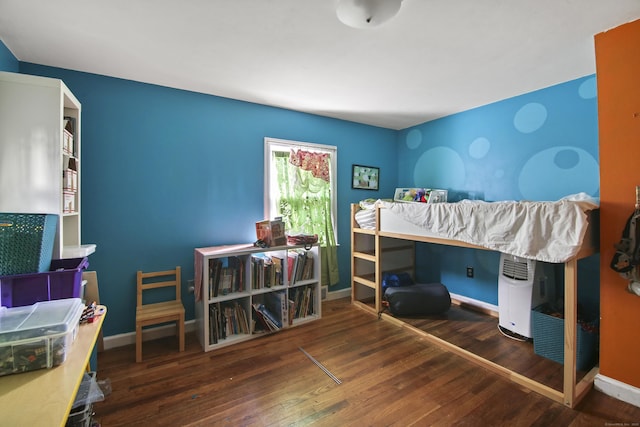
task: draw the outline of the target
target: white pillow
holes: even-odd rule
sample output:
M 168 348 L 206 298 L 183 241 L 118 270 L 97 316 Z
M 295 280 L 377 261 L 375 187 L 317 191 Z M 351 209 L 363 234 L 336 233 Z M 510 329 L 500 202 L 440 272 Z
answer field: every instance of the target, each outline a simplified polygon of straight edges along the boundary
M 371 229 L 375 229 L 376 223 L 375 219 L 376 213 L 374 209 L 364 209 L 359 211 L 355 215 L 355 219 L 358 224 L 360 228 Z

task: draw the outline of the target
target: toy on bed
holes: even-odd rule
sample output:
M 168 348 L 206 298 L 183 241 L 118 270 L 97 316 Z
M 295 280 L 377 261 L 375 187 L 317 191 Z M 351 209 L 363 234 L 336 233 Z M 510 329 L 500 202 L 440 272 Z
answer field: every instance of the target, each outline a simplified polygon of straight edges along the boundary
M 420 188 L 396 188 L 393 201 L 400 202 L 436 203 L 447 202 L 447 190 Z

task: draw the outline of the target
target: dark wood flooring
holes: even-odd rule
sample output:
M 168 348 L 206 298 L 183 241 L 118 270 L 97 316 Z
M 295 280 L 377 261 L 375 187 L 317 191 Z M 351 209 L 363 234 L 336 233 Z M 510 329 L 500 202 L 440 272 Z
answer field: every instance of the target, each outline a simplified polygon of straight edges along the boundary
M 108 350 L 98 354 L 98 380 L 110 379 L 113 392 L 94 406 L 96 418 L 103 427 L 116 426 L 405 426 L 586 426 L 640 425 L 640 409 L 592 390 L 574 410 L 515 384 L 475 364 L 441 349 L 415 334 L 354 307 L 347 299 L 323 302 L 323 318 L 315 322 L 207 353 L 203 353 L 194 334 L 187 334 L 185 353 L 177 352 L 177 340 L 172 337 L 144 343 L 143 362 L 136 365 L 134 345 Z M 429 328 L 446 328 L 440 332 L 453 334 L 457 322 L 431 322 Z M 301 347 L 340 380 L 339 385 L 303 353 Z M 478 326 L 476 322 L 465 320 L 469 332 Z M 551 383 L 556 375 L 553 366 L 546 375 Z M 535 370 L 541 370 L 546 363 L 540 363 Z
M 451 309 L 443 314 L 409 318 L 401 318 L 408 324 L 416 328 L 431 334 L 468 351 L 559 391 L 563 389 L 563 365 L 536 354 L 531 340 L 525 341 L 518 341 L 504 336 L 498 329 L 498 319 L 472 310 L 453 305 Z M 586 352 L 580 354 L 588 360 L 598 361 L 596 353 L 592 358 L 585 356 Z M 578 380 L 584 377 L 587 372 L 577 372 Z M 593 352 L 597 353 L 597 344 L 593 346 Z M 561 344 L 563 338 L 557 337 Z M 589 363 L 588 370 L 594 365 Z

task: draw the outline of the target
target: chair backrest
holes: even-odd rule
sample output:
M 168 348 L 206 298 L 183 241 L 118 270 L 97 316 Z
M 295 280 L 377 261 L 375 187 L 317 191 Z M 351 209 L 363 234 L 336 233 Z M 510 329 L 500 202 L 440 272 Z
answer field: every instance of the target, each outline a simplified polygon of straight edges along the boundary
M 170 270 L 153 272 L 147 272 L 137 271 L 137 306 L 140 307 L 144 305 L 143 296 L 143 292 L 148 290 L 162 288 L 171 287 L 175 287 L 175 298 L 171 299 L 165 298 L 165 300 L 181 302 L 181 267 L 177 266 L 174 270 Z

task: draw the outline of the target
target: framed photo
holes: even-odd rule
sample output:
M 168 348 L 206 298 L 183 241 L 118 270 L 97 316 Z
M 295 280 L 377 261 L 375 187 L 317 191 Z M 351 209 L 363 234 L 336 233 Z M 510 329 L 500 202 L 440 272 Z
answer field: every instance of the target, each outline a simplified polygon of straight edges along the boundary
M 356 189 L 375 190 L 379 190 L 379 169 L 380 168 L 376 167 L 357 165 L 354 164 L 352 167 L 352 188 Z

